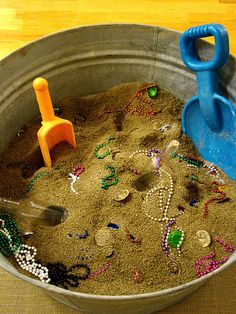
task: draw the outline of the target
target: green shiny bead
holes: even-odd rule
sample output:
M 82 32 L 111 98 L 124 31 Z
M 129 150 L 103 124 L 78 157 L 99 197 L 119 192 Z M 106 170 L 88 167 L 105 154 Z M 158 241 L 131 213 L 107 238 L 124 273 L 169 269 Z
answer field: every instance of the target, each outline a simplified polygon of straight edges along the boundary
M 151 86 L 148 90 L 148 94 L 149 98 L 153 99 L 157 97 L 158 91 L 158 87 L 156 86 L 152 87 Z
M 171 247 L 176 248 L 177 248 L 179 244 L 180 246 L 183 237 L 181 236 L 183 236 L 181 231 L 179 230 L 175 230 L 171 232 L 170 233 L 167 240 Z
M 61 109 L 62 108 L 56 107 L 53 108 L 55 114 L 59 114 L 58 115 L 62 112 Z

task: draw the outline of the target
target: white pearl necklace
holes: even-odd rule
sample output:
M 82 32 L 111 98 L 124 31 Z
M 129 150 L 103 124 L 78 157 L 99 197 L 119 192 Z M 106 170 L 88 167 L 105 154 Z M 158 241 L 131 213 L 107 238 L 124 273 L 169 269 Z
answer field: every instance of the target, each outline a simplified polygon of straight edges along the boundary
M 0 230 L 9 240 L 9 245 L 13 252 L 14 251 L 15 251 L 14 256 L 17 262 L 21 268 L 38 277 L 42 281 L 46 283 L 48 283 L 50 280 L 48 276 L 48 271 L 47 267 L 43 266 L 40 264 L 35 262 L 35 258 L 36 254 L 37 251 L 35 247 L 26 245 L 24 244 L 21 245 L 17 248 L 14 244 L 12 238 L 10 234 L 5 226 L 5 221 L 2 219 L 0 219 L 1 226 L 1 230 Z
M 129 157 L 129 158 L 133 158 L 134 156 L 138 154 L 142 155 L 146 155 L 144 156 L 149 157 L 148 155 L 149 151 L 147 150 L 136 150 L 136 151 L 132 153 Z M 153 152 L 151 152 L 152 156 L 152 157 L 157 156 L 157 153 Z
M 79 194 L 78 192 L 74 187 L 75 182 L 79 179 L 79 176 L 73 175 L 75 174 L 70 173 L 69 176 L 69 180 L 71 180 L 70 187 L 71 191 L 75 193 L 75 194 Z
M 159 197 L 159 208 L 163 215 L 162 218 L 158 218 L 151 215 L 148 211 L 147 206 L 145 206 L 145 211 L 144 211 L 146 216 L 155 221 L 162 221 L 175 220 L 175 217 L 168 218 L 167 215 L 173 193 L 173 179 L 170 173 L 169 173 L 161 167 L 159 171 L 160 175 L 159 177 L 161 181 L 163 177 L 162 174 L 164 173 L 168 176 L 169 180 L 169 186 L 165 187 L 163 184 L 157 185 L 153 188 L 148 191 L 146 195 L 144 200 L 144 204 L 148 204 L 147 203 L 152 195 L 158 191 Z M 167 189 L 168 193 L 167 200 L 165 205 L 163 207 L 163 191 Z
M 40 264 L 35 262 L 35 258 L 37 251 L 35 247 L 22 244 L 18 250 L 14 255 L 16 259 L 17 262 L 21 268 L 25 270 L 39 278 L 42 282 L 49 283 L 50 279 L 48 275 L 48 271 L 47 267 L 43 266 Z
M 159 178 L 160 183 L 148 191 L 143 202 L 145 204 L 144 208 L 144 212 L 147 217 L 154 221 L 165 222 L 166 226 L 171 225 L 176 222 L 176 217 L 184 213 L 182 211 L 177 215 L 173 217 L 168 217 L 168 211 L 170 207 L 174 184 L 172 175 L 167 171 L 160 167 L 161 151 L 155 150 L 157 151 L 147 150 L 138 150 L 134 152 L 129 156 L 131 158 L 138 154 L 144 155 L 152 158 L 155 173 L 156 173 Z M 147 204 L 154 193 L 158 193 L 159 201 L 159 208 L 162 214 L 162 218 L 158 218 L 152 215 L 148 209 Z M 168 238 L 171 230 L 169 226 L 167 233 L 163 234 L 162 241 L 164 241 L 164 244 L 162 244 L 162 248 L 167 255 L 170 256 L 171 252 L 171 248 L 168 242 Z M 176 248 L 177 248 L 178 256 L 182 255 L 181 254 L 181 248 L 184 238 L 184 231 L 181 229 L 175 226 L 181 233 L 181 238 Z M 164 186 L 163 181 L 163 173 L 168 179 L 168 186 Z M 164 199 L 163 193 L 166 189 L 168 192 L 166 203 L 164 203 L 163 197 Z M 158 165 L 156 158 L 159 153 L 159 158 Z M 161 228 L 163 232 L 163 224 L 161 224 Z

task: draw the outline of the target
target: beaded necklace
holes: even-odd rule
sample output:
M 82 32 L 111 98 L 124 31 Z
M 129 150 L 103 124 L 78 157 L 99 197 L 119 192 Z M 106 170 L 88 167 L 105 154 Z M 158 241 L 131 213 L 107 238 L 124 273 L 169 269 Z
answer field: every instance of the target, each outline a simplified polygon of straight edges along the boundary
M 195 167 L 199 168 L 199 167 L 203 166 L 204 163 L 201 161 L 200 161 L 193 157 L 189 156 L 187 157 L 183 155 L 179 154 L 178 155 L 175 151 L 172 155 L 172 158 L 178 158 L 180 160 L 186 161 L 189 165 Z
M 205 201 L 203 210 L 204 208 L 203 217 L 206 218 L 207 218 L 209 209 L 209 204 L 215 201 L 220 200 L 224 200 L 226 198 L 226 194 L 223 191 L 219 190 L 220 185 L 221 186 L 218 182 L 214 181 L 211 184 L 213 188 L 212 191 L 212 192 L 220 194 L 218 197 L 212 197 L 206 201 Z
M 88 275 L 88 279 L 96 278 L 97 277 L 103 273 L 107 271 L 106 270 L 109 268 L 109 264 L 110 265 L 107 261 L 101 268 L 96 271 L 93 272 Z
M 114 136 L 110 136 L 107 140 L 107 142 L 102 144 L 99 144 L 96 148 L 94 153 L 95 157 L 97 157 L 99 159 L 104 159 L 104 158 L 112 153 L 112 150 L 111 149 L 107 151 L 102 155 L 99 154 L 99 150 L 104 147 L 108 146 L 109 143 L 115 139 L 115 137 Z
M 50 280 L 48 275 L 48 271 L 47 267 L 35 262 L 35 258 L 37 251 L 35 247 L 26 245 L 21 243 L 20 232 L 16 223 L 7 213 L 0 214 L 0 250 L 5 256 L 9 256 L 14 255 L 15 258 L 20 267 L 38 277 L 42 282 L 48 283 Z
M 224 256 L 219 260 L 215 260 L 216 255 L 215 252 L 211 252 L 211 254 L 205 256 L 201 256 L 195 263 L 194 266 L 196 273 L 197 277 L 199 278 L 215 270 L 220 267 L 220 265 L 224 264 L 229 258 L 228 256 Z M 234 251 L 234 247 L 229 243 L 227 243 L 220 239 L 219 236 L 215 236 L 213 239 L 218 243 L 224 247 L 224 251 L 228 253 L 233 253 Z
M 221 184 L 224 184 L 224 180 L 221 178 L 219 177 L 221 176 L 220 173 L 215 165 L 209 162 L 205 161 L 204 162 L 203 167 L 208 169 L 209 170 L 205 173 L 210 175 L 212 176 L 218 180 Z
M 119 180 L 117 176 L 116 175 L 116 171 L 114 167 L 115 166 L 109 165 L 107 165 L 106 168 L 108 171 L 109 169 L 111 173 L 104 178 L 102 180 L 102 184 L 101 188 L 107 190 L 110 186 L 115 185 L 117 184 Z
M 42 172 L 40 173 L 39 173 L 36 175 L 34 177 L 29 183 L 25 190 L 26 193 L 30 192 L 33 186 L 37 180 L 43 176 L 47 175 L 48 172 Z
M 170 257 L 171 251 L 171 247 L 176 248 L 179 257 L 181 253 L 180 247 L 181 248 L 184 238 L 184 231 L 176 226 L 174 227 L 178 230 L 171 231 L 172 225 L 176 224 L 176 217 L 184 213 L 183 211 L 180 211 L 177 216 L 173 217 L 168 217 L 168 211 L 170 207 L 173 190 L 174 185 L 172 175 L 167 171 L 160 167 L 160 162 L 161 158 L 156 157 L 162 152 L 157 149 L 152 148 L 148 150 L 138 150 L 131 154 L 130 157 L 131 158 L 138 154 L 145 155 L 152 158 L 154 168 L 154 172 L 158 177 L 160 183 L 155 186 L 147 192 L 143 202 L 144 206 L 144 214 L 153 221 L 157 221 L 162 223 L 166 222 L 165 228 L 163 228 L 163 223 L 161 226 L 162 232 L 163 232 L 161 245 L 162 249 L 168 258 Z M 163 215 L 159 218 L 151 213 L 147 205 L 150 199 L 154 194 L 158 194 L 159 202 L 159 209 L 162 214 Z M 163 181 L 163 174 L 168 178 L 168 186 L 164 186 Z M 164 191 L 168 192 L 166 203 L 164 203 Z
M 158 87 L 154 84 L 150 84 L 150 85 L 143 87 L 139 88 L 137 92 L 131 98 L 124 107 L 123 109 L 113 108 L 115 109 L 107 110 L 98 115 L 99 119 L 103 117 L 103 115 L 112 113 L 123 112 L 130 113 L 132 114 L 137 113 L 144 116 L 149 117 L 156 115 L 157 113 L 154 109 L 154 102 L 146 99 L 142 96 L 144 92 L 148 92 L 148 96 L 152 99 L 156 98 L 157 96 L 157 89 L 155 93 L 153 92 L 153 88 L 157 88 Z M 136 107 L 131 108 L 130 106 L 132 102 L 135 98 L 137 98 L 143 102 L 151 106 L 151 110 Z
M 163 172 L 167 175 L 169 179 L 169 185 L 170 186 L 166 187 L 160 184 L 148 191 L 144 200 L 144 204 L 146 204 L 144 212 L 146 216 L 152 220 L 162 222 L 166 222 L 165 227 L 161 223 L 162 237 L 162 241 L 161 246 L 163 251 L 167 257 L 170 257 L 171 251 L 171 247 L 177 249 L 179 257 L 181 253 L 180 247 L 181 248 L 184 238 L 184 231 L 175 225 L 176 223 L 176 217 L 184 213 L 181 210 L 176 216 L 172 217 L 168 217 L 168 211 L 170 207 L 171 200 L 173 193 L 173 179 L 171 175 L 167 171 L 162 168 L 161 167 L 159 171 L 160 175 L 160 182 L 162 179 Z M 147 204 L 150 199 L 156 191 L 158 193 L 159 201 L 159 208 L 162 214 L 162 218 L 158 218 L 152 215 L 148 210 Z M 168 192 L 166 204 L 164 204 L 163 197 L 163 193 L 166 189 Z M 171 227 L 174 225 L 177 230 L 171 231 Z
M 69 175 L 68 177 L 70 181 L 71 179 L 70 188 L 75 194 L 79 194 L 77 190 L 74 187 L 75 182 L 80 178 L 80 174 L 82 174 L 83 173 L 85 169 L 84 166 L 81 165 L 74 167 L 72 171 Z
M 186 156 L 179 154 L 178 155 L 175 151 L 172 155 L 172 158 L 176 158 L 180 160 L 180 161 L 182 160 L 188 163 L 188 167 L 200 168 L 201 167 L 206 168 L 209 170 L 205 173 L 212 176 L 217 179 L 220 183 L 224 184 L 224 182 L 222 178 L 220 178 L 220 173 L 216 166 L 213 164 L 207 161 L 202 161 L 197 159 L 197 158 L 190 156 Z
M 216 253 L 212 252 L 210 254 L 205 256 L 201 256 L 197 262 L 195 262 L 194 267 L 198 278 L 204 276 L 220 267 L 220 265 L 224 264 L 228 259 L 228 257 L 223 257 L 222 259 L 218 260 L 214 260 L 216 255 L 214 254 Z
M 6 213 L 2 213 L 0 216 L 0 252 L 9 257 L 10 256 L 14 255 L 16 261 L 21 268 L 26 271 L 39 278 L 42 282 L 49 283 L 54 285 L 61 286 L 67 290 L 69 285 L 76 288 L 79 284 L 79 280 L 83 280 L 87 279 L 90 273 L 90 267 L 86 264 L 76 264 L 67 269 L 65 265 L 61 263 L 49 263 L 45 266 L 44 266 L 34 261 L 37 254 L 37 250 L 34 246 L 30 246 L 25 244 L 21 244 L 20 232 L 18 227 L 15 221 Z M 80 270 L 80 275 L 71 273 L 75 270 Z

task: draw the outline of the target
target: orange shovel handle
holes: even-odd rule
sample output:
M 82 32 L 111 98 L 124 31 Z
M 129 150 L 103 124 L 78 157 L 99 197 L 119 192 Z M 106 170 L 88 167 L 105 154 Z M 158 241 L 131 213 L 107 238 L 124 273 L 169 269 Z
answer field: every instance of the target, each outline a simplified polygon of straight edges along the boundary
M 34 80 L 33 85 L 38 103 L 42 118 L 42 121 L 50 121 L 55 119 L 55 116 L 51 99 L 48 88 L 48 81 L 40 77 Z

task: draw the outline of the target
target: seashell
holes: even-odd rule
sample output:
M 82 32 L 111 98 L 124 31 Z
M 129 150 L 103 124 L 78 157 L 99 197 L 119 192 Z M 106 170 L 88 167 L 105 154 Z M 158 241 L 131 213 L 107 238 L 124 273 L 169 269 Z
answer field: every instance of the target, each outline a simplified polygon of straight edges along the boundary
M 210 245 L 211 241 L 211 238 L 209 234 L 204 230 L 199 230 L 199 232 L 198 230 L 196 234 L 198 237 L 198 239 L 202 246 L 202 247 L 206 247 Z
M 99 230 L 98 231 L 95 236 L 95 241 L 97 245 L 102 247 L 106 246 L 111 248 L 114 241 L 114 239 L 110 230 L 106 228 L 103 228 Z
M 31 237 L 34 233 L 30 231 L 26 232 L 24 232 L 23 235 L 24 239 L 26 239 L 26 240 Z
M 128 197 L 130 193 L 129 191 L 125 189 L 126 190 L 121 190 L 119 193 L 114 199 L 119 202 L 124 200 Z
M 181 273 L 181 269 L 180 264 L 176 261 L 172 259 L 170 259 L 167 265 L 168 265 L 169 270 L 172 276 L 173 275 L 179 275 Z
M 167 124 L 163 126 L 159 129 L 161 133 L 165 133 L 164 132 L 169 130 L 173 127 L 171 125 Z
M 113 247 L 105 247 L 105 256 L 106 258 L 111 257 L 112 257 L 115 251 Z

